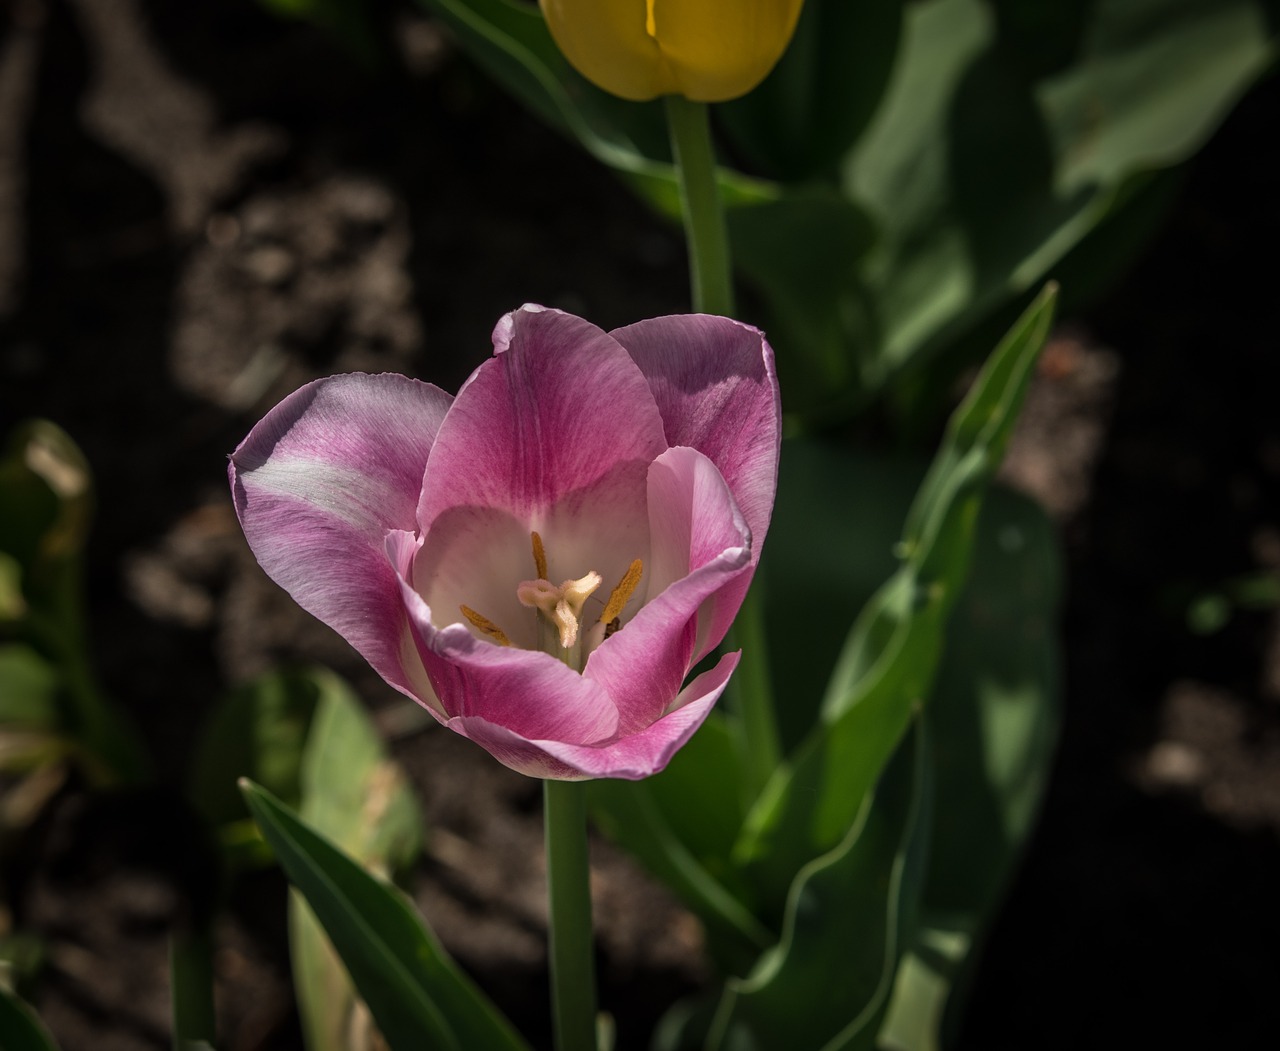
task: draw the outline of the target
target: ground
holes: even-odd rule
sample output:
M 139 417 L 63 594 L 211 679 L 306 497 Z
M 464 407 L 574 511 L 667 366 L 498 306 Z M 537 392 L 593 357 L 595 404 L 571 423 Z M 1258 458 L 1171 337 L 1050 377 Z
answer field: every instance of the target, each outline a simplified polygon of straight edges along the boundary
M 14 0 L 0 17 L 0 432 L 30 414 L 57 420 L 87 451 L 100 494 L 87 571 L 96 661 L 108 690 L 127 707 L 157 761 L 161 790 L 122 800 L 92 800 L 68 786 L 11 867 L 12 924 L 41 934 L 50 954 L 36 1003 L 66 1051 L 147 1051 L 169 1045 L 165 935 L 193 875 L 149 831 L 169 813 L 201 720 L 222 690 L 283 661 L 324 661 L 349 678 L 369 702 L 419 791 L 433 836 L 414 894 L 444 942 L 537 1040 L 547 1037 L 538 787 L 457 738 L 406 724 L 402 706 L 337 637 L 302 613 L 260 573 L 239 536 L 225 488 L 224 458 L 268 405 L 314 375 L 359 369 L 409 371 L 451 389 L 488 352 L 488 331 L 500 314 L 525 300 L 567 306 L 606 327 L 687 308 L 681 244 L 609 175 L 535 123 L 463 63 L 433 23 L 396 2 L 385 69 L 366 73 L 321 32 L 273 18 L 249 0 Z M 1261 1045 L 1278 1024 L 1280 849 L 1280 637 L 1273 609 L 1235 609 L 1219 631 L 1198 635 L 1187 627 L 1187 601 L 1245 573 L 1280 572 L 1280 418 L 1274 410 L 1280 367 L 1268 308 L 1280 216 L 1274 79 L 1245 101 L 1190 169 L 1162 233 L 1105 301 L 1063 321 L 1044 359 L 1005 476 L 1040 497 L 1060 525 L 1068 564 L 1064 735 L 1042 821 L 991 937 L 961 1035 L 962 1049 Z M 622 1048 L 639 1048 L 660 1009 L 703 977 L 697 925 L 606 843 L 594 855 L 604 1004 L 617 1014 Z M 283 883 L 268 873 L 242 886 L 220 931 L 219 990 L 227 1050 L 300 1047 L 283 953 Z

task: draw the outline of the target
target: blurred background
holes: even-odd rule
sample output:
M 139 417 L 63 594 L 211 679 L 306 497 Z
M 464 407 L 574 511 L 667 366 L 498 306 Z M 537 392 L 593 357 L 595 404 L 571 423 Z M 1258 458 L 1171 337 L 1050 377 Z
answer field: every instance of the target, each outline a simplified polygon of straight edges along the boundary
M 308 379 L 341 371 L 403 371 L 452 390 L 489 352 L 489 332 L 500 315 L 527 300 L 567 308 L 606 328 L 688 308 L 683 241 L 612 174 L 534 119 L 474 68 L 439 23 L 407 0 L 373 3 L 362 45 L 247 0 L 11 0 L 0 12 L 0 435 L 32 416 L 56 421 L 84 451 L 97 493 L 85 564 L 92 658 L 105 690 L 138 730 L 160 786 L 103 798 L 70 777 L 50 787 L 38 820 L 3 838 L 4 942 L 36 955 L 32 1001 L 65 1050 L 138 1051 L 169 1046 L 166 931 L 205 869 L 204 847 L 164 839 L 203 719 L 224 690 L 282 664 L 325 663 L 354 683 L 413 781 L 431 831 L 413 893 L 445 945 L 535 1040 L 547 1034 L 538 787 L 455 737 L 430 731 L 346 646 L 266 580 L 243 543 L 227 493 L 224 458 L 268 407 Z M 1280 587 L 1280 350 L 1273 318 L 1280 219 L 1280 83 L 1264 76 L 1172 183 L 1153 237 L 1105 290 L 1071 304 L 1046 350 L 1004 474 L 1051 512 L 1066 551 L 1064 730 L 1041 823 L 993 931 L 960 1037 L 963 1049 L 1184 1046 L 1263 1047 L 1280 1024 L 1280 908 Z M 620 1047 L 641 1047 L 664 1006 L 705 977 L 696 922 L 603 841 L 594 856 L 604 1004 L 619 1019 Z M 242 881 L 218 930 L 219 1010 L 228 1049 L 301 1047 L 288 975 L 281 877 L 267 870 Z M 889 441 L 875 417 L 860 422 L 865 442 Z

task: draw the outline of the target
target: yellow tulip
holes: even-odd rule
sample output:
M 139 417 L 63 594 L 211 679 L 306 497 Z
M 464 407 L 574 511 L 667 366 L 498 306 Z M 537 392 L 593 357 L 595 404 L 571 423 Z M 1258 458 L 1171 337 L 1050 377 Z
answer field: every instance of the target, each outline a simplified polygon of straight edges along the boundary
M 777 63 L 792 36 L 803 0 L 539 0 L 553 37 L 571 64 L 593 84 L 623 98 L 640 101 L 667 94 L 679 94 L 700 102 L 722 101 L 743 95 L 756 86 Z

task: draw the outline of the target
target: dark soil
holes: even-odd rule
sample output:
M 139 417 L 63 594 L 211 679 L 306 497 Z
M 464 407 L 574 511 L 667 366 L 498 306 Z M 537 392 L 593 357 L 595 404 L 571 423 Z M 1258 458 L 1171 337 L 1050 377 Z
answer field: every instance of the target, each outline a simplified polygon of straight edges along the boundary
M 335 635 L 303 614 L 261 574 L 240 537 L 225 489 L 224 457 L 268 406 L 310 377 L 349 370 L 408 371 L 451 389 L 489 352 L 488 331 L 501 313 L 526 300 L 565 306 L 607 327 L 687 308 L 682 246 L 607 173 L 536 123 L 467 66 L 431 21 L 389 0 L 383 68 L 371 74 L 319 30 L 273 18 L 249 0 L 14 0 L 0 14 L 0 433 L 31 414 L 57 420 L 88 453 L 100 501 L 87 567 L 96 665 L 155 757 L 161 790 L 104 801 L 66 786 L 11 868 L 11 926 L 42 938 L 48 955 L 34 1000 L 66 1051 L 147 1051 L 169 1045 L 166 934 L 200 875 L 201 844 L 159 850 L 153 830 L 168 820 L 201 720 L 224 689 L 284 662 L 325 662 L 351 680 L 370 704 L 419 791 L 433 836 L 415 896 L 445 944 L 536 1040 L 548 1034 L 538 787 L 455 737 L 409 724 L 404 706 Z M 1280 357 L 1269 311 L 1280 222 L 1276 81 L 1246 100 L 1193 166 L 1164 232 L 1106 304 L 1065 323 L 1048 352 L 1006 474 L 1041 498 L 1062 525 L 1069 565 L 1064 737 L 1042 824 L 993 934 L 962 1034 L 963 1048 L 1260 1047 L 1280 1028 L 1280 909 L 1280 638 L 1274 609 L 1236 610 L 1220 631 L 1198 636 L 1186 625 L 1187 600 L 1244 573 L 1280 572 Z M 618 1017 L 621 1049 L 641 1048 L 660 1010 L 703 978 L 698 926 L 604 842 L 593 855 L 604 1005 Z M 284 946 L 284 883 L 267 873 L 243 884 L 219 930 L 219 1001 L 225 1049 L 299 1048 Z

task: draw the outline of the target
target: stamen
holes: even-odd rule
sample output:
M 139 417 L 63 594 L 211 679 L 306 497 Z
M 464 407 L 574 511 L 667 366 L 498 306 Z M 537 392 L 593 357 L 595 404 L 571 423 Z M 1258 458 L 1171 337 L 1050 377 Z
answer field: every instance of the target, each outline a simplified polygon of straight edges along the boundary
M 537 576 L 541 579 L 546 579 L 548 575 L 548 567 L 543 542 L 539 534 L 535 530 L 531 534 L 533 555 Z
M 613 590 L 600 618 L 600 622 L 609 625 L 618 619 L 623 609 L 632 596 L 641 579 L 643 569 L 641 560 L 637 559 L 632 562 L 619 583 Z
M 470 623 L 483 634 L 503 646 L 510 646 L 511 642 L 504 632 L 499 628 L 492 621 L 465 605 L 461 605 L 460 610 Z

